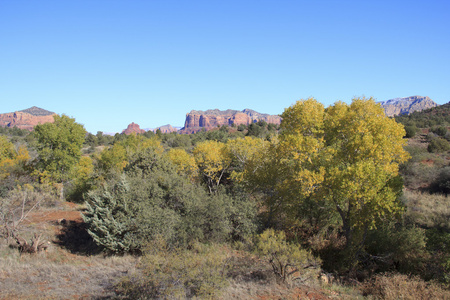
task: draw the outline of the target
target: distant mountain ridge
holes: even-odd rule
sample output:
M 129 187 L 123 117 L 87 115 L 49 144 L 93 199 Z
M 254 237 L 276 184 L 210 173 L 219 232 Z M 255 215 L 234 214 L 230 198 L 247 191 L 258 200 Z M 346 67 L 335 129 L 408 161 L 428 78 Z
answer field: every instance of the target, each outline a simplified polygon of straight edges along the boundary
M 411 113 L 416 111 L 420 111 L 434 107 L 439 105 L 436 103 L 427 96 L 423 97 L 424 96 L 409 96 L 411 97 L 397 98 L 392 99 L 385 101 L 379 102 L 384 109 L 387 116 L 391 117 L 399 115 L 411 114 Z
M 242 111 L 227 109 L 229 110 L 222 111 L 218 109 L 211 109 L 213 110 L 201 111 L 193 110 L 186 115 L 185 126 L 178 132 L 188 134 L 197 132 L 203 130 L 208 130 L 225 125 L 225 126 L 238 125 L 242 124 L 247 125 L 261 120 L 268 123 L 279 124 L 281 123 L 281 117 L 277 115 L 272 115 L 260 113 L 250 109 L 245 109 Z
M 34 106 L 24 110 L 8 113 L 0 114 L 0 126 L 5 127 L 17 127 L 21 129 L 25 129 L 31 131 L 32 131 L 35 125 L 51 122 L 55 122 L 53 116 L 55 113 Z

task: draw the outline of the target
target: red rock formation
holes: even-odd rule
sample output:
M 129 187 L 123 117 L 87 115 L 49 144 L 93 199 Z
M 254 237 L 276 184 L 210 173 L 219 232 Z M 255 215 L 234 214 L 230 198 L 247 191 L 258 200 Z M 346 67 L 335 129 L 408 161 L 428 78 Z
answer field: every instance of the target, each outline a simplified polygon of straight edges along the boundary
M 124 131 L 123 129 L 122 134 L 124 134 L 128 135 L 133 133 L 140 134 L 138 133 L 143 133 L 146 131 L 142 129 L 141 130 L 139 125 L 132 122 L 132 123 L 128 125 L 128 126 Z
M 54 122 L 54 117 L 55 113 L 44 110 L 36 107 L 33 107 L 28 109 L 20 111 L 2 114 L 0 114 L 0 126 L 5 127 L 17 127 L 21 129 L 25 129 L 31 131 L 32 131 L 35 125 L 51 122 Z
M 210 130 L 223 125 L 230 126 L 234 124 L 238 125 L 243 124 L 247 125 L 262 120 L 268 123 L 281 124 L 281 117 L 276 115 L 262 114 L 252 110 L 246 109 L 242 111 L 232 110 L 221 111 L 217 109 L 214 110 L 200 111 L 192 111 L 186 115 L 185 125 L 179 132 L 188 134 L 197 132 L 201 130 Z

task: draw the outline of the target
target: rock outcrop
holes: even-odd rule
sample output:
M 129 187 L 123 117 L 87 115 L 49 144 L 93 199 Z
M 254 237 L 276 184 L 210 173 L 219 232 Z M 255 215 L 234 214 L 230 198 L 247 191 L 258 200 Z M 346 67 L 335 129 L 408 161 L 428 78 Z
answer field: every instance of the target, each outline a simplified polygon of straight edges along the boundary
M 128 135 L 134 133 L 138 134 L 143 133 L 146 131 L 142 129 L 141 130 L 139 125 L 132 122 L 132 123 L 128 125 L 128 126 L 124 131 L 123 129 L 122 134 L 124 134 Z
M 237 125 L 243 124 L 247 125 L 262 120 L 268 123 L 279 124 L 281 123 L 281 117 L 277 115 L 262 114 L 249 109 L 244 109 L 243 111 L 229 110 L 221 111 L 217 109 L 213 109 L 215 110 L 199 111 L 193 110 L 186 115 L 185 126 L 178 132 L 188 134 L 197 132 L 203 130 L 209 130 L 223 125 L 230 126 L 234 124 Z
M 34 106 L 25 110 L 8 113 L 0 114 L 0 126 L 5 127 L 17 127 L 21 129 L 25 129 L 31 131 L 32 131 L 35 125 L 51 122 L 54 122 L 54 117 L 55 113 Z
M 412 97 L 401 98 L 397 98 L 385 101 L 379 102 L 384 109 L 387 116 L 392 117 L 398 115 L 409 114 L 415 111 L 420 111 L 434 107 L 439 106 L 435 102 L 428 97 L 416 96 L 410 96 Z
M 178 130 L 169 124 L 166 125 L 162 126 L 161 126 L 154 129 L 152 131 L 156 133 L 158 129 L 159 131 L 160 129 L 161 133 L 168 133 L 175 132 Z

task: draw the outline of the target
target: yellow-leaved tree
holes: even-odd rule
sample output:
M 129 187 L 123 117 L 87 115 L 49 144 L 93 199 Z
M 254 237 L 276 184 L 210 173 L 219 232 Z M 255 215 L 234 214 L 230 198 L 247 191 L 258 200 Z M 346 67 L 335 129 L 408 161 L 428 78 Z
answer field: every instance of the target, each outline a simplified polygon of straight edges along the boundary
M 402 138 L 405 134 L 404 127 L 386 116 L 383 109 L 373 99 L 355 98 L 349 106 L 341 101 L 325 109 L 314 99 L 303 100 L 286 109 L 282 115 L 281 133 L 278 153 L 285 159 L 282 164 L 290 169 L 286 184 L 290 191 L 298 194 L 297 200 L 315 202 L 332 209 L 339 215 L 347 247 L 353 245 L 361 244 L 364 240 L 364 233 L 369 229 L 375 228 L 379 222 L 392 217 L 403 209 L 398 198 L 402 190 L 402 182 L 398 174 L 399 164 L 405 162 L 409 156 L 403 147 L 407 141 Z
M 166 154 L 167 158 L 176 166 L 177 172 L 179 175 L 186 176 L 192 181 L 196 180 L 198 173 L 198 168 L 194 157 L 181 148 L 171 148 Z
M 19 146 L 17 151 L 13 143 L 9 142 L 5 136 L 0 136 L 0 179 L 4 179 L 8 177 L 14 172 L 18 176 L 26 172 L 25 168 L 30 158 L 27 148 L 24 146 Z
M 223 143 L 211 140 L 207 140 L 198 144 L 193 150 L 193 154 L 201 175 L 203 178 L 209 189 L 210 193 L 215 193 L 217 190 L 221 182 L 225 179 L 224 175 L 230 166 L 231 160 L 229 156 L 226 151 L 226 145 Z

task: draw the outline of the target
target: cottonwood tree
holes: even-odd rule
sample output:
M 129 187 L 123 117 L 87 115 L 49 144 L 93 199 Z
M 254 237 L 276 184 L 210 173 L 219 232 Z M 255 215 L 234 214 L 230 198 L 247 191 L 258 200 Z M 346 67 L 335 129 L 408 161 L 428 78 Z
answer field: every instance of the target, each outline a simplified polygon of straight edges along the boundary
M 60 183 L 61 191 L 61 199 L 64 194 L 64 185 L 69 181 L 71 172 L 80 159 L 81 155 L 81 148 L 84 142 L 86 132 L 83 125 L 76 123 L 74 119 L 64 115 L 54 115 L 55 122 L 36 125 L 34 129 L 34 134 L 36 138 L 37 142 L 36 148 L 39 155 L 38 160 L 38 165 L 42 176 L 49 176 L 52 182 Z
M 403 138 L 405 132 L 402 125 L 385 116 L 383 109 L 373 99 L 355 98 L 350 105 L 339 102 L 325 109 L 314 99 L 299 101 L 294 105 L 286 109 L 282 115 L 283 121 L 281 127 L 283 132 L 280 137 L 280 152 L 286 154 L 288 162 L 293 168 L 290 180 L 299 188 L 295 189 L 305 198 L 311 198 L 318 201 L 322 199 L 332 206 L 341 218 L 343 232 L 348 246 L 354 242 L 354 234 L 364 232 L 376 226 L 377 222 L 402 210 L 398 197 L 402 187 L 398 174 L 399 164 L 407 160 L 408 154 L 403 148 L 406 142 Z
M 194 157 L 199 169 L 201 176 L 203 176 L 205 182 L 208 187 L 210 193 L 215 193 L 222 182 L 225 178 L 225 174 L 230 166 L 231 161 L 230 157 L 226 154 L 226 147 L 224 143 L 210 140 L 199 143 L 194 149 L 193 152 Z
M 256 172 L 254 182 L 260 179 L 270 187 L 266 192 L 271 206 L 277 208 L 277 214 L 291 217 L 291 222 L 297 222 L 310 216 L 323 219 L 337 217 L 345 239 L 347 250 L 351 246 L 360 245 L 364 240 L 364 236 L 368 229 L 375 228 L 379 222 L 391 218 L 403 209 L 398 197 L 403 187 L 398 173 L 399 164 L 408 160 L 408 154 L 403 148 L 406 142 L 403 138 L 405 132 L 402 125 L 385 116 L 384 111 L 373 99 L 355 98 L 350 105 L 339 102 L 325 109 L 323 105 L 312 98 L 299 101 L 282 113 L 281 133 L 277 145 L 273 146 L 262 167 Z M 323 226 L 319 221 L 316 225 Z M 273 180 L 265 180 L 269 177 Z

